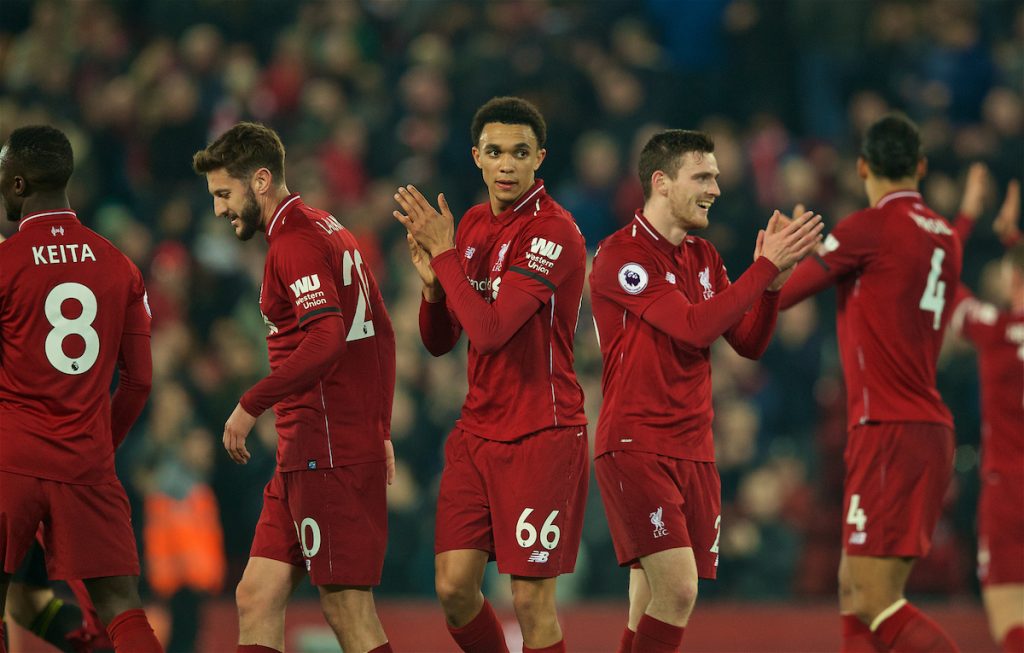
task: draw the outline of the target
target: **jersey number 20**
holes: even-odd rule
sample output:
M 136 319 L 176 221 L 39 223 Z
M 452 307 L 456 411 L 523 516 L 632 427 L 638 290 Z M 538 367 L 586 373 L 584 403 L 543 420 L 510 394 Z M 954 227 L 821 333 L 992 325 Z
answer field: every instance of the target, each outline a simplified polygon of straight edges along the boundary
M 346 341 L 353 341 L 375 336 L 375 331 L 371 314 L 367 319 L 369 287 L 360 252 L 356 250 L 354 254 L 346 249 L 343 256 L 343 282 L 346 287 L 352 285 L 354 279 L 357 284 L 358 299 Z M 357 274 L 353 278 L 353 268 Z
M 100 349 L 100 342 L 98 334 L 92 326 L 97 314 L 97 301 L 94 293 L 86 286 L 73 282 L 65 282 L 54 287 L 47 296 L 44 303 L 45 315 L 52 327 L 45 340 L 45 354 L 51 365 L 59 372 L 70 375 L 77 375 L 87 372 L 97 361 Z M 68 357 L 63 350 L 64 340 L 71 335 L 76 335 L 82 338 L 85 344 L 83 353 L 76 358 Z M 78 317 L 68 318 L 63 313 L 63 303 L 69 299 L 77 300 L 83 309 Z

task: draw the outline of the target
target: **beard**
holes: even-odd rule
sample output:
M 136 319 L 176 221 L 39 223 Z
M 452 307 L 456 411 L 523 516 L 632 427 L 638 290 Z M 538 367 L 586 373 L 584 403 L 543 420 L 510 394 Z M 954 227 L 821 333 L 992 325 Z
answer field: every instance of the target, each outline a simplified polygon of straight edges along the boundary
M 239 220 L 239 224 L 235 232 L 238 239 L 242 241 L 246 241 L 252 238 L 259 229 L 260 223 L 260 209 L 256 201 L 255 195 L 251 187 L 247 189 L 246 198 L 241 213 L 237 214 Z

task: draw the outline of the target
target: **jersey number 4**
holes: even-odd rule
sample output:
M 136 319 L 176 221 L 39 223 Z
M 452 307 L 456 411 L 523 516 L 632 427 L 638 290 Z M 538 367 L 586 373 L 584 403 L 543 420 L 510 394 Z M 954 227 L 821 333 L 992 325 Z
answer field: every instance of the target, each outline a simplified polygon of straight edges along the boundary
M 46 356 L 51 365 L 59 372 L 70 375 L 78 375 L 87 372 L 97 361 L 100 350 L 100 340 L 98 334 L 92 325 L 97 315 L 97 299 L 92 290 L 86 286 L 73 282 L 65 282 L 54 287 L 47 296 L 44 303 L 45 316 L 53 328 L 47 334 L 44 346 Z M 78 357 L 69 357 L 64 350 L 65 340 L 71 336 L 77 336 L 84 341 L 84 349 Z M 81 314 L 71 319 L 64 314 L 64 302 L 69 299 L 74 299 L 82 306 Z
M 945 297 L 946 283 L 939 279 L 942 270 L 942 266 L 945 256 L 945 251 L 940 248 L 935 248 L 931 260 L 931 268 L 927 280 L 926 288 L 920 300 L 919 308 L 924 311 L 933 313 L 933 330 L 939 330 L 941 325 L 941 318 L 945 303 Z
M 375 331 L 372 319 L 372 313 L 367 317 L 369 311 L 369 286 L 360 251 L 355 251 L 354 256 L 351 251 L 345 250 L 343 257 L 343 282 L 346 287 L 351 286 L 354 280 L 357 284 L 358 297 L 350 328 L 345 341 L 353 341 L 375 336 Z M 352 275 L 354 269 L 356 274 Z

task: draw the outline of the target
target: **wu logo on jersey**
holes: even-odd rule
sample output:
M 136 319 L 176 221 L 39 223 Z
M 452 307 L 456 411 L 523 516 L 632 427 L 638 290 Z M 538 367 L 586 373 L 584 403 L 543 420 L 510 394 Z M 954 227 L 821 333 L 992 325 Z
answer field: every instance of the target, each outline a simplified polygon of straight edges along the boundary
M 714 290 L 711 285 L 709 267 L 706 267 L 699 272 L 698 278 L 700 283 L 704 288 L 703 295 L 704 300 L 708 300 L 714 296 Z
M 562 246 L 544 238 L 534 237 L 531 243 L 531 253 L 544 257 L 551 261 L 557 260 L 561 253 L 563 248 Z
M 291 289 L 297 298 L 305 294 L 313 291 L 319 289 L 321 285 L 317 274 L 304 276 L 289 285 Z
M 668 534 L 668 533 L 663 520 L 663 507 L 659 506 L 658 509 L 650 514 L 650 520 L 654 528 L 653 535 L 654 538 L 659 538 Z

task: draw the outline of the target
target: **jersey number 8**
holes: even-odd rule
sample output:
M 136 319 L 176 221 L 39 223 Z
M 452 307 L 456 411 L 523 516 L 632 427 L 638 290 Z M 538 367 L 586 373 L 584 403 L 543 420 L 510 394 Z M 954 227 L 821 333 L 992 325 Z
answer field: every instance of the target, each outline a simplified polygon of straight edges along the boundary
M 45 316 L 53 328 L 47 335 L 45 342 L 45 354 L 51 365 L 59 372 L 70 375 L 80 375 L 91 369 L 98 359 L 100 348 L 99 336 L 92 326 L 97 314 L 97 301 L 94 293 L 86 286 L 73 282 L 65 282 L 54 287 L 46 297 L 44 305 Z M 73 334 L 82 338 L 85 344 L 83 353 L 76 358 L 68 357 L 63 350 L 64 340 Z M 63 303 L 70 298 L 80 302 L 82 309 L 81 314 L 75 318 L 68 318 L 63 313 Z

